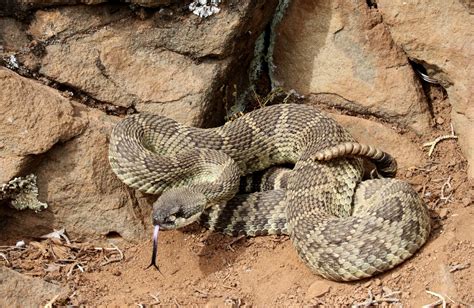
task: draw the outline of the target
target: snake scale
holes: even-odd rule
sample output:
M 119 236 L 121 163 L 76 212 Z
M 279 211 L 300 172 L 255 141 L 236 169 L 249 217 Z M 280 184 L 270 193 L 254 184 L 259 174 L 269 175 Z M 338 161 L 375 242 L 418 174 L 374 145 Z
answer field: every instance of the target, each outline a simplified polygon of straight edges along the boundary
M 363 170 L 361 157 L 370 158 L 387 170 L 387 174 L 393 173 L 393 159 L 382 152 L 358 144 L 343 127 L 313 106 L 294 104 L 281 104 L 258 109 L 220 127 L 204 129 L 186 126 L 166 117 L 142 113 L 125 118 L 114 127 L 110 140 L 109 159 L 112 169 L 121 180 L 131 187 L 150 194 L 162 194 L 153 205 L 153 223 L 165 229 L 175 229 L 201 219 L 209 228 L 231 234 L 259 235 L 264 234 L 288 234 L 300 257 L 314 272 L 328 279 L 346 281 L 370 277 L 394 267 L 414 254 L 427 240 L 430 230 L 430 221 L 426 208 L 417 194 L 409 184 L 399 180 L 386 178 L 362 181 Z M 285 181 L 285 188 L 235 196 L 242 176 L 277 165 L 290 163 L 295 165 Z

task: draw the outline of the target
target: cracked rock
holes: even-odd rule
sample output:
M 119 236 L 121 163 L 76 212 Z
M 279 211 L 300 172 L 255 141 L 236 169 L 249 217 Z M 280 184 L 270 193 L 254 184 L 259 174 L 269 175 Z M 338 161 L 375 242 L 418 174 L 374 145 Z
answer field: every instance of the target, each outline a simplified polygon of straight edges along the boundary
M 298 93 L 313 97 L 331 106 L 345 109 L 361 114 L 370 114 L 412 129 L 420 134 L 429 128 L 429 116 L 423 90 L 402 49 L 395 45 L 378 12 L 370 9 L 365 1 L 329 1 L 294 0 L 290 2 L 285 18 L 276 29 L 274 59 L 276 82 L 288 89 L 295 89 Z
M 46 282 L 39 278 L 34 278 L 23 275 L 13 270 L 1 266 L 0 271 L 0 306 L 5 307 L 41 307 L 45 306 L 47 302 L 51 300 L 56 296 L 66 296 L 67 288 L 61 287 L 52 283 Z
M 73 108 L 68 99 L 63 97 L 55 90 L 28 79 L 24 78 L 5 68 L 0 68 L 0 111 L 0 132 L 0 183 L 5 183 L 16 176 L 21 175 L 37 155 L 44 153 L 53 147 L 56 143 L 66 141 L 79 134 L 87 123 L 75 117 Z
M 30 69 L 39 68 L 40 74 L 53 81 L 71 86 L 98 101 L 123 107 L 135 107 L 137 111 L 144 111 L 168 116 L 188 125 L 201 126 L 212 126 L 222 121 L 225 107 L 223 89 L 229 86 L 233 90 L 233 79 L 241 80 L 238 75 L 245 76 L 245 62 L 250 62 L 250 54 L 243 55 L 241 51 L 249 49 L 258 34 L 271 14 L 275 1 L 265 2 L 265 12 L 260 9 L 264 1 L 240 1 L 237 9 L 223 8 L 217 17 L 204 21 L 188 12 L 185 18 L 171 18 L 165 21 L 158 11 L 145 20 L 138 18 L 130 11 L 115 9 L 106 5 L 93 12 L 72 7 L 59 7 L 44 11 L 37 11 L 28 30 L 35 40 L 45 42 L 44 56 L 35 58 L 24 56 L 18 58 Z M 238 40 L 243 35 L 246 40 Z M 59 21 L 52 24 L 52 20 Z
M 474 38 L 472 27 L 474 20 L 472 1 L 437 0 L 409 1 L 404 2 L 385 0 L 377 0 L 378 7 L 391 34 L 395 43 L 402 47 L 409 57 L 423 66 L 430 77 L 440 82 L 446 90 L 452 105 L 451 119 L 456 133 L 459 137 L 460 146 L 469 163 L 468 176 L 474 180 L 474 105 L 471 100 L 474 95 L 473 79 L 474 73 L 473 59 L 474 55 Z

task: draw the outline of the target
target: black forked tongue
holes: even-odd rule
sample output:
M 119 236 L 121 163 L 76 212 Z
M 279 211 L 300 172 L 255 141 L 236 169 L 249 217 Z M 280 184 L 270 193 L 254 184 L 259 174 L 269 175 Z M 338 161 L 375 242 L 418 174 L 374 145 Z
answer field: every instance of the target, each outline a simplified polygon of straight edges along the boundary
M 156 264 L 156 260 L 158 245 L 158 241 L 159 225 L 155 225 L 154 227 L 153 238 L 153 245 L 152 256 L 150 265 L 145 269 L 147 269 L 152 266 L 154 267 L 163 275 L 160 270 L 158 265 Z

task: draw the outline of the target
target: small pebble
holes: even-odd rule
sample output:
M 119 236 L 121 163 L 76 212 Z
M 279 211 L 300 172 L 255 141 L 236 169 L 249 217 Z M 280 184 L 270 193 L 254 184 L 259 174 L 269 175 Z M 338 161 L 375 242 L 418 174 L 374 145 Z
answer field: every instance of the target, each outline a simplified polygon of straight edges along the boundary
M 468 197 L 464 197 L 461 202 L 463 203 L 461 204 L 465 207 L 466 207 L 472 204 L 473 202 L 473 200 L 472 199 Z
M 374 284 L 377 286 L 381 286 L 382 284 L 381 280 L 377 278 L 377 279 L 374 280 Z
M 122 273 L 118 270 L 117 269 L 113 271 L 112 274 L 116 276 L 121 276 Z
M 447 208 L 443 208 L 439 210 L 438 214 L 441 219 L 443 219 L 447 218 L 448 213 L 448 209 Z
M 438 125 L 442 125 L 445 121 L 442 117 L 438 117 L 436 120 L 436 122 Z
M 413 175 L 414 174 L 410 171 L 407 171 L 406 174 L 406 178 L 411 178 Z
M 330 287 L 327 281 L 323 280 L 318 280 L 311 284 L 311 285 L 308 289 L 305 296 L 306 299 L 311 299 L 315 297 L 319 297 L 329 292 L 330 288 Z

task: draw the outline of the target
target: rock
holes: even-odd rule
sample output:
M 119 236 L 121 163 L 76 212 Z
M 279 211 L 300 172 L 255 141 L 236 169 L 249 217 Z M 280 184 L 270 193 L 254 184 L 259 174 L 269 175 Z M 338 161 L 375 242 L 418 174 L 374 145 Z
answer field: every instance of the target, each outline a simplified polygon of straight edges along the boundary
M 51 283 L 46 282 L 38 278 L 30 278 L 10 269 L 4 267 L 0 267 L 0 306 L 5 307 L 41 307 L 57 296 L 66 295 L 67 289 Z
M 424 157 L 422 151 L 413 143 L 406 138 L 395 131 L 379 123 L 364 119 L 345 115 L 331 114 L 334 119 L 348 130 L 357 141 L 367 144 L 375 146 L 392 155 L 397 161 L 399 170 L 403 170 L 413 166 L 420 165 L 423 161 L 422 157 Z
M 108 160 L 108 136 L 113 126 L 118 119 L 107 115 L 97 110 L 90 109 L 80 106 L 76 106 L 76 112 L 89 122 L 87 129 L 79 136 L 60 147 L 56 147 L 45 154 L 45 158 L 35 172 L 38 176 L 38 185 L 41 199 L 47 201 L 54 218 L 53 222 L 44 222 L 51 224 L 52 228 L 64 228 L 73 236 L 104 237 L 108 235 L 118 235 L 127 240 L 131 241 L 140 239 L 146 236 L 146 228 L 149 224 L 151 207 L 149 202 L 141 202 L 133 190 L 127 188 L 115 175 L 110 168 Z
M 64 142 L 80 133 L 87 123 L 76 118 L 72 107 L 68 100 L 60 95 L 57 91 L 20 76 L 6 68 L 0 68 L 0 110 L 4 111 L 0 115 L 0 145 L 0 183 L 5 183 L 22 172 L 32 160 L 32 156 L 46 152 L 58 142 Z
M 1 231 L 7 234 L 15 234 L 17 238 L 37 236 L 51 232 L 53 228 L 58 229 L 65 228 L 72 238 L 79 239 L 87 237 L 89 239 L 117 236 L 130 241 L 135 241 L 147 237 L 146 229 L 150 224 L 151 201 L 139 193 L 127 188 L 113 173 L 108 163 L 108 136 L 113 125 L 119 119 L 95 109 L 90 109 L 79 104 L 74 104 L 74 114 L 83 122 L 89 123 L 87 128 L 79 135 L 65 143 L 54 147 L 42 155 L 42 159 L 32 171 L 38 176 L 37 183 L 39 191 L 39 199 L 48 203 L 48 208 L 42 212 L 36 213 L 31 211 L 23 212 L 18 212 L 7 207 L 0 207 L 0 221 L 4 222 Z
M 113 2 L 115 1 L 107 0 L 54 0 L 50 1 L 40 0 L 30 0 L 26 1 L 18 0 L 10 0 L 0 8 L 0 15 L 7 15 L 5 16 L 21 14 L 23 10 L 26 11 L 34 9 L 45 8 L 53 6 L 78 5 L 82 4 L 91 5 L 95 5 L 107 2 Z M 129 3 L 141 6 L 148 7 L 152 8 L 171 4 L 172 0 L 122 0 L 117 2 Z
M 99 29 L 111 23 L 116 22 L 124 18 L 130 17 L 130 10 L 123 6 L 115 6 L 102 5 L 98 6 L 73 6 L 65 8 L 59 8 L 48 10 L 39 10 L 34 13 L 34 18 L 28 28 L 28 33 L 36 40 L 42 42 L 54 38 L 64 38 L 76 35 L 81 32 L 91 31 L 93 28 Z
M 423 65 L 430 77 L 439 81 L 447 91 L 452 106 L 451 119 L 462 150 L 469 162 L 468 176 L 474 179 L 474 137 L 472 133 L 474 129 L 474 105 L 471 101 L 474 93 L 473 82 L 473 66 L 472 61 L 474 54 L 472 28 L 474 21 L 474 15 L 472 15 L 472 5 L 469 9 L 468 1 L 461 1 L 451 0 L 447 1 L 439 0 L 403 1 L 377 0 L 378 7 L 395 43 L 403 49 L 410 59 Z
M 0 55 L 4 51 L 6 52 L 14 50 L 18 50 L 25 46 L 29 43 L 27 36 L 28 35 L 21 30 L 22 26 L 21 23 L 12 18 L 5 17 L 5 18 L 0 17 Z
M 329 292 L 330 288 L 330 284 L 331 283 L 326 280 L 318 280 L 311 284 L 307 291 L 305 295 L 305 300 L 310 300 L 316 297 L 320 297 L 324 295 Z
M 276 1 L 246 1 L 239 2 L 238 9 L 223 7 L 219 15 L 204 22 L 198 17 L 191 14 L 185 17 L 164 20 L 159 11 L 143 21 L 137 18 L 132 11 L 103 6 L 92 15 L 89 10 L 82 10 L 72 7 L 60 7 L 45 11 L 36 12 L 34 21 L 28 29 L 34 39 L 43 42 L 52 37 L 57 39 L 46 41 L 44 56 L 35 58 L 30 55 L 18 58 L 32 70 L 39 68 L 39 73 L 54 81 L 74 87 L 99 101 L 124 107 L 134 107 L 139 111 L 145 111 L 168 116 L 188 125 L 209 126 L 221 123 L 224 114 L 225 88 L 239 82 L 246 73 L 246 65 L 250 60 L 250 54 L 243 55 L 242 50 L 251 50 L 253 43 L 271 14 Z M 51 20 L 59 20 L 55 26 L 51 26 Z M 265 10 L 260 9 L 265 2 Z M 246 40 L 238 40 L 243 35 Z
M 446 208 L 442 208 L 438 210 L 438 214 L 440 219 L 446 219 L 448 215 L 448 209 Z
M 277 82 L 287 89 L 294 89 L 300 94 L 312 96 L 328 105 L 350 110 L 357 113 L 374 115 L 410 128 L 420 134 L 429 127 L 429 117 L 426 100 L 421 86 L 402 49 L 395 45 L 378 12 L 369 8 L 366 1 L 329 1 L 294 0 L 290 3 L 285 17 L 277 29 L 274 54 L 275 76 Z
M 464 197 L 461 202 L 464 207 L 470 206 L 473 202 L 473 198 L 471 197 Z
M 71 100 L 60 95 L 57 90 L 26 79 L 6 69 L 0 70 L 0 80 L 2 88 L 0 107 L 8 112 L 0 116 L 0 157 L 1 177 L 7 179 L 26 170 L 38 176 L 39 200 L 49 203 L 49 208 L 36 214 L 31 211 L 17 212 L 7 207 L 0 207 L 1 233 L 18 238 L 32 238 L 64 227 L 73 239 L 119 237 L 131 241 L 143 239 L 150 224 L 151 203 L 156 197 L 143 195 L 127 187 L 112 173 L 108 160 L 108 135 L 118 118 L 104 113 L 98 110 L 125 110 L 100 108 L 112 105 L 167 115 L 187 124 L 209 126 L 222 122 L 227 85 L 235 91 L 234 84 L 240 85 L 253 54 L 242 50 L 252 50 L 255 39 L 268 21 L 277 2 L 245 0 L 237 6 L 226 5 L 215 18 L 203 20 L 187 11 L 185 16 L 162 15 L 160 10 L 151 10 L 141 19 L 126 5 L 114 5 L 53 7 L 47 10 L 31 11 L 32 15 L 21 28 L 28 30 L 28 46 L 34 45 L 37 52 L 22 44 L 11 44 L 18 70 L 28 76 L 42 80 L 45 84 L 67 89 Z M 19 35 L 9 27 L 5 31 L 12 36 Z M 41 159 L 34 159 L 36 154 L 41 154 Z

